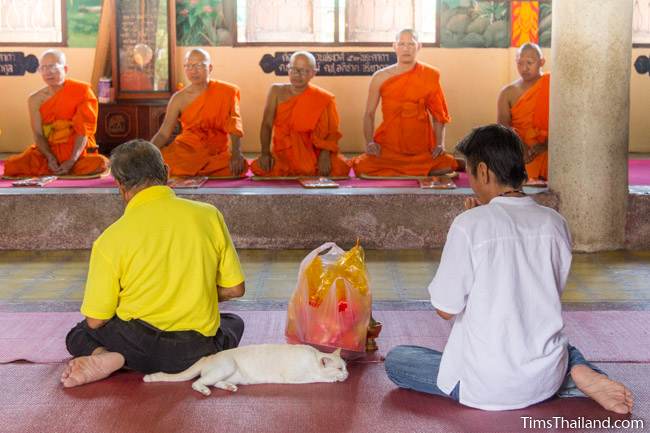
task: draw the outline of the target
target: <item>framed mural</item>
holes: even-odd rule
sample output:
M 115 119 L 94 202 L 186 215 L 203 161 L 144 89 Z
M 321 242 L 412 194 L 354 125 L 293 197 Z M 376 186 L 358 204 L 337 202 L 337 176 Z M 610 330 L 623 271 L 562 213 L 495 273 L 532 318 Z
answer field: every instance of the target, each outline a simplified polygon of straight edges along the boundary
M 540 0 L 539 3 L 539 12 L 538 35 L 538 44 L 542 47 L 551 47 L 552 23 L 552 0 Z
M 175 0 L 176 14 L 177 45 L 182 46 L 232 46 L 234 42 L 235 16 L 235 0 Z
M 634 0 L 633 11 L 633 34 L 632 39 L 634 47 L 650 47 L 650 0 Z
M 511 47 L 518 47 L 526 43 L 533 43 L 538 44 L 539 38 L 539 34 L 538 30 L 540 6 L 538 1 L 512 1 L 511 8 Z
M 509 27 L 510 9 L 510 1 L 462 0 L 442 0 L 440 14 L 440 39 L 442 47 L 451 48 L 465 47 L 482 48 L 506 48 L 510 46 L 510 31 Z
M 67 37 L 66 30 L 66 15 L 65 0 L 0 0 L 0 45 L 19 45 L 23 46 L 34 45 L 62 46 L 66 44 Z
M 67 11 L 66 9 L 68 35 L 67 44 L 69 47 L 92 48 L 96 47 L 99 23 L 101 11 L 101 0 L 67 0 Z

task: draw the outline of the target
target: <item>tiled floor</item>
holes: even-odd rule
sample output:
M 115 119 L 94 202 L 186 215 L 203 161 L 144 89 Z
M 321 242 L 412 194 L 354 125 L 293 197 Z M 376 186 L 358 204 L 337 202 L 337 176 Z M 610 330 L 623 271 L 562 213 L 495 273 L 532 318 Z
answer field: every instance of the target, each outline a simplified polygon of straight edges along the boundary
M 562 299 L 567 306 L 590 308 L 602 304 L 604 308 L 637 309 L 650 309 L 650 251 L 621 251 L 595 254 L 576 254 L 568 283 Z M 0 302 L 7 304 L 26 304 L 51 301 L 77 303 L 82 299 L 89 255 L 89 251 L 0 251 Z M 440 256 L 440 250 L 372 250 L 366 252 L 367 264 L 373 297 L 376 302 L 396 302 L 425 301 L 428 297 L 426 289 L 436 270 Z M 240 257 L 246 277 L 247 292 L 243 300 L 249 303 L 264 302 L 284 303 L 288 300 L 295 286 L 300 262 L 308 252 L 304 250 L 240 250 Z

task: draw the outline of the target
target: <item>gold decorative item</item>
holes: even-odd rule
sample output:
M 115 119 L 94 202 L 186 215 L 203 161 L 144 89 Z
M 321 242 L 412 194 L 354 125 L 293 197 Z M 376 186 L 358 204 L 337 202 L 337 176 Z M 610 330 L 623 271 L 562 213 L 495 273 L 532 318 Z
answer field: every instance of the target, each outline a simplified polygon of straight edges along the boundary
M 153 52 L 152 48 L 148 45 L 142 42 L 145 38 L 144 34 L 145 32 L 145 4 L 144 0 L 140 0 L 140 26 L 139 39 L 141 42 L 135 45 L 133 49 L 133 57 L 134 61 L 139 67 L 143 69 L 146 65 L 150 63 L 153 57 Z
M 366 352 L 373 352 L 378 350 L 378 346 L 376 342 L 376 338 L 378 337 L 382 329 L 382 323 L 375 320 L 371 315 L 370 321 L 368 326 L 368 330 L 366 340 Z
M 153 52 L 152 48 L 145 44 L 139 43 L 134 46 L 133 53 L 134 62 L 141 68 L 143 68 L 149 63 L 150 63 L 153 57 Z

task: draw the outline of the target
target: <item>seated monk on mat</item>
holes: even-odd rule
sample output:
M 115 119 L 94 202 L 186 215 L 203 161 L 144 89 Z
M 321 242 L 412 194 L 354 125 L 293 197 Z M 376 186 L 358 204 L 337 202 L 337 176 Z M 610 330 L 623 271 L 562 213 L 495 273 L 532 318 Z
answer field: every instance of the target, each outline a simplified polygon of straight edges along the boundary
M 209 79 L 212 68 L 210 55 L 204 49 L 193 49 L 186 54 L 184 66 L 185 74 L 191 85 L 175 93 L 170 100 L 165 117 L 160 129 L 152 139 L 153 144 L 161 149 L 165 162 L 170 166 L 170 176 L 196 176 L 227 177 L 243 175 L 247 168 L 246 160 L 240 150 L 240 138 L 243 134 L 242 124 L 239 109 L 240 92 L 237 86 L 228 83 Z M 183 130 L 172 142 L 168 144 L 178 119 Z M 232 145 L 229 150 L 229 138 Z
M 68 70 L 65 55 L 56 49 L 43 52 L 40 61 L 39 71 L 43 80 L 47 86 L 29 96 L 28 103 L 32 130 L 35 143 L 21 154 L 8 158 L 5 162 L 5 176 L 20 177 L 55 175 L 76 175 L 80 176 L 98 174 L 107 170 L 108 159 L 97 153 L 97 147 L 94 136 L 97 125 L 98 101 L 89 84 L 66 78 Z
M 498 123 L 511 127 L 515 130 L 526 146 L 525 162 L 529 180 L 548 180 L 548 134 L 550 74 L 543 74 L 541 69 L 545 62 L 542 51 L 536 44 L 526 43 L 519 48 L 516 58 L 518 72 L 521 78 L 503 88 L 498 96 Z
M 111 154 L 112 171 L 126 205 L 124 214 L 101 234 L 93 245 L 81 312 L 86 317 L 67 334 L 66 341 L 67 349 L 75 358 L 68 363 L 60 377 L 64 387 L 73 387 L 102 379 L 124 366 L 143 373 L 182 371 L 204 356 L 238 346 L 244 330 L 244 321 L 234 314 L 218 312 L 221 302 L 242 296 L 245 291 L 244 278 L 236 251 L 221 213 L 211 205 L 178 198 L 167 185 L 167 170 L 160 152 L 154 145 L 143 140 L 132 140 L 117 147 Z
M 393 45 L 397 55 L 398 63 L 375 72 L 371 81 L 364 119 L 364 133 L 366 141 L 366 153 L 361 155 L 353 161 L 356 175 L 385 176 L 424 176 L 445 174 L 462 167 L 460 162 L 444 151 L 445 124 L 450 120 L 438 70 L 415 60 L 421 46 L 414 31 L 407 29 L 399 32 Z M 375 114 L 380 98 L 382 103 L 383 123 L 374 131 Z
M 289 69 L 290 84 L 273 84 L 268 95 L 260 134 L 261 148 L 261 156 L 253 162 L 251 167 L 254 174 L 260 176 L 348 176 L 350 167 L 344 157 L 338 153 L 338 141 L 341 137 L 339 130 L 339 119 L 333 94 L 309 83 L 316 73 L 316 60 L 310 52 L 300 51 L 291 55 Z M 271 152 L 271 135 L 273 139 L 273 147 Z

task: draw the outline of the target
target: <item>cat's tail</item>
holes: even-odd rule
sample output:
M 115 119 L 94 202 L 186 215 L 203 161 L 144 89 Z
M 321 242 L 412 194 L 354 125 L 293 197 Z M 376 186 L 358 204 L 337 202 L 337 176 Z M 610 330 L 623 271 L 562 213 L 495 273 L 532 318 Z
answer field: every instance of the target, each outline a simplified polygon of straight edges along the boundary
M 205 361 L 208 357 L 204 357 L 200 359 L 187 369 L 181 372 L 174 374 L 172 374 L 161 372 L 146 375 L 142 378 L 144 382 L 172 382 L 187 381 L 192 379 L 199 375 L 200 375 L 202 369 Z

